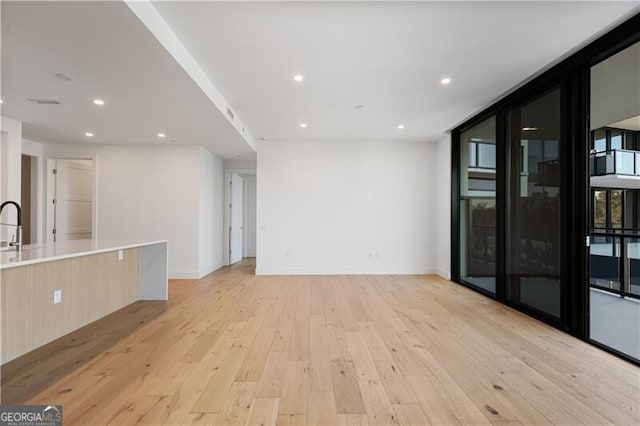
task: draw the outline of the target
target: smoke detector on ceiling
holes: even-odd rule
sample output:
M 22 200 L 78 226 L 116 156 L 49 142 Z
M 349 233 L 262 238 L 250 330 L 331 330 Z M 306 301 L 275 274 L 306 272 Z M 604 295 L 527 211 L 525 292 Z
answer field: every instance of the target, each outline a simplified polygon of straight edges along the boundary
M 28 98 L 27 101 L 38 104 L 47 105 L 59 105 L 62 104 L 58 101 L 54 99 L 46 99 L 32 98 Z

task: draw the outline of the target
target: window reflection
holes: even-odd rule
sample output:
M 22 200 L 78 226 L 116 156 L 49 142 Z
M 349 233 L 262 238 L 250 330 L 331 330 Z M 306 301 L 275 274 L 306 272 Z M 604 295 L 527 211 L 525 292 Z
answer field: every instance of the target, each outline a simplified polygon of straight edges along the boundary
M 496 176 L 495 119 L 492 118 L 461 134 L 461 172 L 460 180 L 461 184 L 460 213 L 460 274 L 462 279 L 485 290 L 495 293 L 496 237 L 496 206 L 495 202 Z
M 511 125 L 520 127 L 519 138 L 510 140 L 511 152 L 520 152 L 520 158 L 512 158 L 511 172 L 508 181 L 510 197 L 508 205 L 509 237 L 507 256 L 507 271 L 508 279 L 507 296 L 514 302 L 529 306 L 559 319 L 560 313 L 560 270 L 560 247 L 561 223 L 560 180 L 561 106 L 560 88 L 542 97 L 513 111 L 510 115 Z

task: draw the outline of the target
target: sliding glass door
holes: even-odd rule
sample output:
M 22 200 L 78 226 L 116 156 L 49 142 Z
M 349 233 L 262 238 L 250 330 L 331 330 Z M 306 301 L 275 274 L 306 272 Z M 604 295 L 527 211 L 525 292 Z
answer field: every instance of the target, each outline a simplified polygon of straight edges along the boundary
M 496 284 L 496 155 L 495 118 L 493 117 L 462 133 L 460 139 L 460 197 L 459 201 L 460 223 L 459 243 L 460 247 L 459 257 L 460 277 L 468 283 L 483 290 L 495 294 Z
M 590 169 L 591 205 L 589 301 L 589 338 L 596 342 L 634 359 L 640 362 L 640 79 L 640 41 L 593 66 L 590 71 L 591 112 L 590 119 L 591 142 Z
M 507 199 L 506 296 L 511 302 L 534 309 L 559 320 L 561 315 L 561 238 L 562 232 L 561 215 L 562 203 L 560 179 L 562 164 L 560 153 L 562 141 L 562 108 L 561 89 L 558 88 L 534 100 L 512 109 L 508 114 L 509 131 L 507 138 L 509 157 L 509 166 L 507 174 Z
M 451 272 L 453 280 L 556 327 L 640 364 L 640 78 L 640 14 L 502 98 L 452 131 Z

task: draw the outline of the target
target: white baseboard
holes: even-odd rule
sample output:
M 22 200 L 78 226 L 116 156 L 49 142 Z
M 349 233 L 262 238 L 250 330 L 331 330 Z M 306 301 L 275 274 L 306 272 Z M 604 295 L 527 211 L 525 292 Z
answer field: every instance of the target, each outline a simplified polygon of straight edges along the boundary
M 450 280 L 451 278 L 451 276 L 450 271 L 445 270 L 441 268 L 435 268 L 435 273 L 442 278 L 446 280 Z
M 197 272 L 182 272 L 170 271 L 168 275 L 170 279 L 200 279 L 224 266 L 222 263 L 219 263 L 206 268 Z
M 199 273 L 195 272 L 169 272 L 168 276 L 170 280 L 171 279 L 198 279 L 199 277 Z
M 420 275 L 439 274 L 437 268 L 429 267 L 365 267 L 341 268 L 295 267 L 264 267 L 260 268 L 256 268 L 256 275 Z
M 225 265 L 221 262 L 217 264 L 216 264 L 204 269 L 199 272 L 199 278 L 202 278 L 216 271 Z

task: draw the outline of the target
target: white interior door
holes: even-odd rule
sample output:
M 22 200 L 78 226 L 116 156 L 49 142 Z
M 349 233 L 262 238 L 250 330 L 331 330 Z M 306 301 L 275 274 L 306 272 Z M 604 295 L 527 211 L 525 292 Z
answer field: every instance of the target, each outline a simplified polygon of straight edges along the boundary
M 232 174 L 231 177 L 230 187 L 231 201 L 230 214 L 229 245 L 230 252 L 229 254 L 230 264 L 232 264 L 242 260 L 243 254 L 243 178 L 237 174 Z
M 256 257 L 256 194 L 256 175 L 243 175 L 244 185 L 244 257 Z
M 54 185 L 53 220 L 53 228 L 51 232 L 56 242 L 61 241 L 80 239 L 91 239 L 92 237 L 93 169 L 92 160 L 55 160 L 53 176 Z

